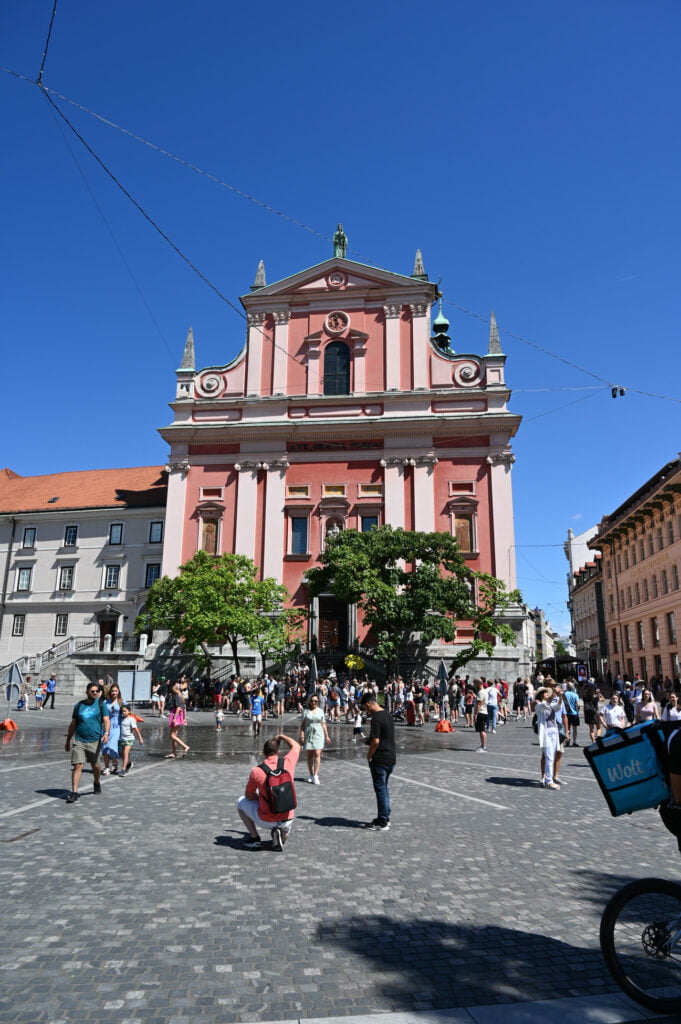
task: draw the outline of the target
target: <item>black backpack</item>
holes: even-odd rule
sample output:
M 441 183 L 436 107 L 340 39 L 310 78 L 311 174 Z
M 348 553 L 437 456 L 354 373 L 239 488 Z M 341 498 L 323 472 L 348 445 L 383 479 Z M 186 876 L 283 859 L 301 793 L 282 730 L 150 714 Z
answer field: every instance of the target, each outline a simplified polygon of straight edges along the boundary
M 295 809 L 297 805 L 297 800 L 293 778 L 290 773 L 284 766 L 284 757 L 279 756 L 277 766 L 274 770 L 264 763 L 260 765 L 266 776 L 263 798 L 272 813 L 277 815 L 287 813 Z

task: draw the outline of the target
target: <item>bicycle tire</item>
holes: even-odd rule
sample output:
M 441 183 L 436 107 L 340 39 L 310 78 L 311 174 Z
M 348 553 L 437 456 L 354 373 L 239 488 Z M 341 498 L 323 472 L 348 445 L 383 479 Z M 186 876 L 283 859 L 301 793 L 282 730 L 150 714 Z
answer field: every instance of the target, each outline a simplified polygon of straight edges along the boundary
M 645 878 L 630 883 L 615 893 L 606 906 L 600 923 L 600 945 L 608 970 L 621 989 L 634 1000 L 647 1008 L 664 1013 L 671 1013 L 681 1011 L 681 940 L 670 949 L 665 944 L 671 933 L 668 926 L 673 920 L 673 930 L 681 932 L 681 884 L 656 878 Z

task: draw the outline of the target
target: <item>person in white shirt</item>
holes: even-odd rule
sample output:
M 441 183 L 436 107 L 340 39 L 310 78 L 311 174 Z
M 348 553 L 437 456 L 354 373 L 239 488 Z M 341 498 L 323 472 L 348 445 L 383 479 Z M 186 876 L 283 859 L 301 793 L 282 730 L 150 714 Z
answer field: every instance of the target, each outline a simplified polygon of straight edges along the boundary
M 679 698 L 677 694 L 673 692 L 669 695 L 668 703 L 665 706 L 661 714 L 661 719 L 664 721 L 677 721 L 681 720 L 681 708 L 679 705 Z
M 601 725 L 607 730 L 618 728 L 626 728 L 628 724 L 620 693 L 616 691 L 612 694 L 609 702 L 600 710 L 599 715 Z

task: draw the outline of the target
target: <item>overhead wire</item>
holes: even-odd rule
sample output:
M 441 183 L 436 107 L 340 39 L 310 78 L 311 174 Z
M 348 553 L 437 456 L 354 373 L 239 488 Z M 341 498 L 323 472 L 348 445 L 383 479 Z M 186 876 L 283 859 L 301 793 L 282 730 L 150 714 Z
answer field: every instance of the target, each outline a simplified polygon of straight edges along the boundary
M 316 229 L 297 218 L 293 217 L 181 157 L 94 111 L 82 104 L 46 86 L 42 80 L 58 0 L 54 0 L 48 33 L 38 78 L 33 80 L 9 68 L 0 67 L 2 71 L 29 83 L 38 85 L 45 97 L 97 162 L 150 224 L 199 277 L 242 319 L 246 319 L 245 315 L 229 300 L 155 222 L 109 169 L 53 100 L 53 95 L 143 145 L 176 162 L 263 209 L 326 241 L 332 241 L 332 236 Z M 591 377 L 611 389 L 615 386 L 613 382 L 525 337 L 502 327 L 498 331 L 505 336 L 527 345 L 577 371 Z M 489 318 L 447 299 L 442 299 L 445 304 L 489 326 Z M 625 391 L 681 404 L 681 398 L 663 395 L 626 387 Z M 355 255 L 373 265 L 377 264 L 356 250 L 348 249 Z M 559 410 L 550 410 L 529 419 L 535 419 Z M 515 393 L 522 389 L 514 388 Z
M 174 359 L 174 355 L 166 338 L 127 259 L 107 218 L 101 205 L 98 201 L 83 169 L 53 109 L 50 106 L 50 112 L 89 194 L 107 230 L 124 266 L 132 281 L 150 318 L 170 357 Z
M 57 0 L 53 0 L 53 5 L 45 44 L 38 76 L 35 83 L 41 86 L 46 60 L 51 38 L 52 30 L 56 14 L 57 4 Z

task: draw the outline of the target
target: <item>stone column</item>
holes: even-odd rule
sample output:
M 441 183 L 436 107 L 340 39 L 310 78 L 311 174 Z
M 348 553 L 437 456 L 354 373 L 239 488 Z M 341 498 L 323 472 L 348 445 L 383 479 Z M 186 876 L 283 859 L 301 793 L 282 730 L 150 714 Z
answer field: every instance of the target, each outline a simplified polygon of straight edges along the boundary
M 413 490 L 414 522 L 416 531 L 433 532 L 435 517 L 434 490 L 434 468 L 438 460 L 432 455 L 415 459 L 416 464 L 413 470 L 413 476 L 414 486 Z
M 239 473 L 236 506 L 235 553 L 247 556 L 253 560 L 255 556 L 255 549 L 257 514 L 257 483 L 258 473 L 262 463 L 249 462 L 235 463 L 234 469 Z
M 400 390 L 401 385 L 400 346 L 400 320 L 401 308 L 400 304 L 386 304 L 383 308 L 385 316 L 385 390 Z
M 412 313 L 412 344 L 413 388 L 427 388 L 429 384 L 428 376 L 429 360 L 429 327 L 430 323 L 428 302 L 411 304 L 410 308 Z
M 305 339 L 307 350 L 306 354 L 307 370 L 307 394 L 312 397 L 320 394 L 320 338 L 312 336 Z
M 248 313 L 247 318 L 249 326 L 248 335 L 247 378 L 246 394 L 260 396 L 262 387 L 263 330 L 266 313 Z
M 382 459 L 380 464 L 384 469 L 384 520 L 386 525 L 405 528 L 405 520 L 404 469 L 402 458 L 391 457 L 386 459 Z
M 285 480 L 289 462 L 283 457 L 263 464 L 263 469 L 267 466 L 265 505 L 264 538 L 264 550 L 262 570 L 263 577 L 272 577 L 279 583 L 283 583 L 283 567 L 285 524 Z
M 172 456 L 173 460 L 165 467 L 168 474 L 168 485 L 161 576 L 177 577 L 182 560 L 182 547 L 183 533 L 186 523 L 186 480 L 190 467 L 186 444 L 181 451 L 175 449 Z
M 493 524 L 493 540 L 494 562 L 492 573 L 504 581 L 508 590 L 516 589 L 516 574 L 511 469 L 516 457 L 508 447 L 502 451 L 488 456 L 486 460 L 490 467 L 491 485 L 490 489 L 491 511 L 491 520 Z
M 290 310 L 280 310 L 273 313 L 275 327 L 274 338 L 272 394 L 285 394 L 287 389 L 288 349 L 288 333 L 290 314 Z

